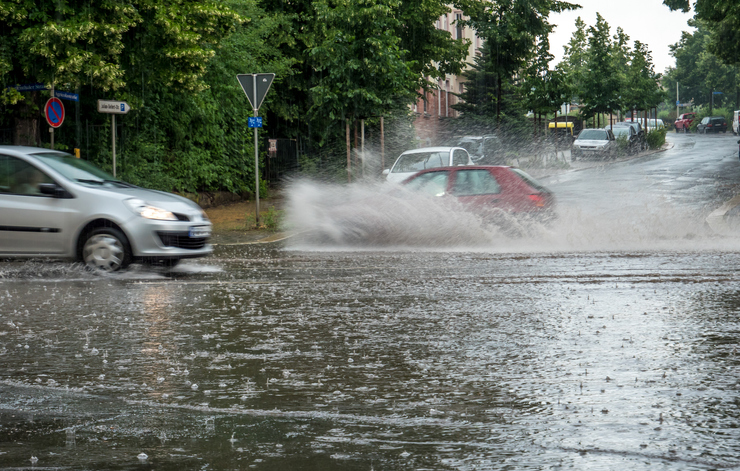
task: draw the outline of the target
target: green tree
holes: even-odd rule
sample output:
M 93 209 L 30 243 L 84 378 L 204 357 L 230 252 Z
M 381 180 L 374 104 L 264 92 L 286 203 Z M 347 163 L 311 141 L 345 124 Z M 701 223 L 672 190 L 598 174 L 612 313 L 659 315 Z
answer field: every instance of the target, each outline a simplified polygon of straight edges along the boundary
M 740 49 L 738 45 L 740 41 L 740 9 L 736 0 L 697 0 L 694 4 L 695 19 L 704 23 L 710 34 L 707 44 L 707 51 L 713 54 L 727 65 L 740 65 Z M 674 10 L 681 10 L 687 13 L 690 9 L 689 0 L 666 0 L 662 2 Z
M 712 105 L 712 91 L 720 91 L 724 94 L 714 96 L 716 106 L 727 100 L 732 100 L 737 108 L 740 104 L 740 93 L 738 71 L 738 66 L 730 66 L 722 63 L 720 59 L 708 50 L 712 40 L 710 32 L 703 21 L 697 21 L 691 20 L 689 24 L 697 29 L 693 33 L 683 32 L 680 41 L 670 46 L 671 54 L 675 59 L 677 65 L 667 71 L 664 85 L 669 92 L 669 97 L 676 88 L 676 83 L 679 83 L 680 101 L 685 102 L 693 102 L 694 105 L 701 106 Z
M 570 98 L 580 102 L 580 96 L 583 88 L 585 75 L 587 70 L 587 53 L 588 43 L 587 26 L 579 16 L 575 22 L 576 29 L 568 43 L 564 47 L 564 56 L 558 67 L 563 71 L 566 76 L 573 94 Z
M 589 27 L 587 58 L 587 68 L 584 74 L 582 88 L 580 94 L 583 102 L 582 113 L 585 117 L 598 116 L 602 113 L 609 113 L 621 109 L 621 100 L 620 95 L 623 83 L 616 63 L 613 57 L 616 48 L 610 37 L 610 29 L 608 24 L 602 16 L 597 13 L 597 20 L 595 26 Z
M 579 8 L 578 5 L 556 0 L 503 0 L 495 2 L 483 2 L 472 0 L 459 0 L 454 3 L 463 9 L 469 17 L 465 24 L 475 29 L 479 37 L 483 38 L 490 58 L 490 71 L 495 77 L 495 93 L 496 121 L 501 123 L 503 97 L 506 88 L 510 86 L 516 75 L 522 72 L 537 53 L 538 42 L 547 37 L 553 28 L 548 19 L 550 13 Z

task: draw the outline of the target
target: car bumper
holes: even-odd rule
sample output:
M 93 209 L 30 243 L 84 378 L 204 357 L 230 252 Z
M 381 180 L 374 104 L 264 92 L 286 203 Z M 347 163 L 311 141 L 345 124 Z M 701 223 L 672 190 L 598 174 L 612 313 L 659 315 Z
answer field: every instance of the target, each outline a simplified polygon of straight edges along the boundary
M 213 226 L 208 221 L 167 221 L 145 220 L 138 218 L 124 227 L 132 249 L 134 259 L 151 258 L 174 259 L 203 257 L 212 253 L 213 247 L 209 243 Z

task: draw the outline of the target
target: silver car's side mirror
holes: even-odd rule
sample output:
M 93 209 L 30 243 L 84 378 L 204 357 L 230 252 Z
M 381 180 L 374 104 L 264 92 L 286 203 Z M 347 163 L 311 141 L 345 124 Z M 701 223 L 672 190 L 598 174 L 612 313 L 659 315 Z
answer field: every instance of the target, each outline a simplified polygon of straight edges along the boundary
M 52 196 L 56 198 L 70 198 L 73 196 L 63 188 L 55 183 L 42 183 L 38 185 L 39 190 L 42 194 Z
M 390 169 L 385 169 L 382 171 L 382 175 L 386 176 L 390 173 Z

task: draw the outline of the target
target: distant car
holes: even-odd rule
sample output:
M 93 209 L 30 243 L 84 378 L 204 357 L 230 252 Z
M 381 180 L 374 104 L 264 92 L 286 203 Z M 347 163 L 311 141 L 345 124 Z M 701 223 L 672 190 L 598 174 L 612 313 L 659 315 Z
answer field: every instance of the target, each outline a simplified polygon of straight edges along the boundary
M 690 127 L 696 117 L 696 113 L 692 112 L 687 113 L 682 113 L 674 123 L 676 132 L 682 132 L 686 133 L 690 132 Z
M 481 165 L 492 165 L 504 163 L 504 155 L 502 141 L 495 135 L 485 135 L 481 136 L 466 136 L 455 139 L 453 146 L 466 148 L 474 164 Z
M 571 151 L 572 160 L 588 158 L 598 158 L 607 159 L 616 157 L 616 142 L 613 133 L 608 129 L 592 129 L 587 128 L 582 130 L 574 142 Z
M 392 182 L 399 183 L 415 173 L 426 169 L 451 166 L 472 165 L 473 163 L 468 151 L 461 147 L 429 147 L 416 149 L 406 151 L 401 154 L 390 169 L 383 172 L 386 176 L 387 181 Z
M 618 145 L 621 138 L 626 141 L 626 147 L 625 151 L 630 155 L 637 153 L 641 150 L 638 136 L 635 130 L 631 125 L 623 126 L 615 125 L 615 126 L 604 128 L 607 130 L 611 130 L 613 133 Z
M 211 223 L 198 205 L 184 197 L 164 192 L 145 189 L 121 181 L 90 163 L 63 152 L 33 147 L 0 146 L 0 258 L 64 258 L 78 260 L 97 270 L 116 271 L 136 261 L 160 265 L 173 266 L 181 259 L 207 256 L 213 250 L 208 241 L 211 235 Z
M 665 129 L 665 125 L 662 119 L 648 119 L 647 122 L 647 131 L 649 132 L 658 129 Z
M 701 121 L 697 126 L 697 132 L 704 134 L 711 132 L 719 133 L 720 132 L 726 133 L 727 129 L 727 123 L 724 117 L 718 117 L 704 117 Z
M 425 170 L 414 175 L 403 182 L 407 189 L 426 193 L 435 196 L 451 196 L 467 210 L 487 218 L 495 218 L 502 214 L 534 216 L 547 220 L 555 216 L 555 198 L 550 191 L 525 172 L 517 168 L 505 166 L 467 166 L 465 167 L 451 167 Z
M 648 147 L 646 138 L 645 133 L 640 122 L 636 121 L 626 121 L 614 123 L 614 126 L 631 126 L 635 131 L 637 135 L 638 139 L 639 147 L 639 151 L 646 150 Z

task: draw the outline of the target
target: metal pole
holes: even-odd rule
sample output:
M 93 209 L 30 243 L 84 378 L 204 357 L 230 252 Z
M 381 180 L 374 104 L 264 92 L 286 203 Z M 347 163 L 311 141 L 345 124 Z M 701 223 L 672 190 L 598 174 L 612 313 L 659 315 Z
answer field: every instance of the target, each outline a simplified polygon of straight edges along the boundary
M 50 126 L 49 130 L 50 132 L 51 150 L 54 150 L 54 128 Z M 55 96 L 54 91 L 54 86 L 52 85 L 51 93 L 51 97 L 53 97 Z
M 347 167 L 348 183 L 351 183 L 351 161 L 350 138 L 350 133 L 349 120 L 346 120 L 346 137 L 347 159 Z
M 676 94 L 677 112 L 676 119 L 678 119 L 680 115 L 680 107 L 679 102 L 680 104 L 679 93 L 679 84 L 677 81 L 676 86 Z
M 112 122 L 111 126 L 112 132 L 112 156 L 113 176 L 116 177 L 116 128 L 115 115 L 113 112 L 111 115 Z
M 381 172 L 385 169 L 384 154 L 385 156 L 384 135 L 384 119 L 381 115 L 380 120 L 380 135 L 381 157 Z
M 361 121 L 361 147 L 362 169 L 362 175 L 364 178 L 365 174 L 365 164 L 366 166 L 365 157 L 365 121 L 363 118 Z
M 255 218 L 256 226 L 259 227 L 260 221 L 259 198 L 259 179 L 258 152 L 258 128 L 254 127 L 254 146 L 255 168 Z M 253 74 L 253 96 L 256 101 L 257 99 L 257 74 Z M 255 118 L 258 117 L 258 108 L 253 108 Z

